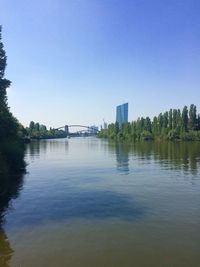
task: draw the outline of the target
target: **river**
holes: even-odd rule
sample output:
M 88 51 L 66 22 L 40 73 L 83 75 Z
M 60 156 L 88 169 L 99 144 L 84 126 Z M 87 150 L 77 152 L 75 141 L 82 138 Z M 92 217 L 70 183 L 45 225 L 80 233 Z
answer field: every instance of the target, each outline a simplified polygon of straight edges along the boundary
M 148 142 L 131 144 L 110 142 L 95 138 L 73 138 L 38 141 L 34 141 L 27 145 L 26 153 L 27 173 L 16 178 L 1 183 L 2 191 L 0 210 L 0 267 L 132 267 L 196 267 L 200 266 L 200 233 L 199 229 L 200 223 L 200 142 L 176 143 L 168 142 L 164 143 Z

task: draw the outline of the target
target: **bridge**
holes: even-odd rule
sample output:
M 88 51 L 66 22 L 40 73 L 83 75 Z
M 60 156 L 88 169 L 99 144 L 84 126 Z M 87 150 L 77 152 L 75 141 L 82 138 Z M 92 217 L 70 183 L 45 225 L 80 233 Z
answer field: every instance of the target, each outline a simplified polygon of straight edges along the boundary
M 75 125 L 66 125 L 59 127 L 54 130 L 57 130 L 64 129 L 65 133 L 66 131 L 67 136 L 74 135 L 80 135 L 84 133 L 86 133 L 92 135 L 96 135 L 99 131 L 97 127 L 91 126 L 79 125 L 73 124 Z M 69 128 L 84 128 L 84 130 L 80 130 L 72 133 L 70 133 Z

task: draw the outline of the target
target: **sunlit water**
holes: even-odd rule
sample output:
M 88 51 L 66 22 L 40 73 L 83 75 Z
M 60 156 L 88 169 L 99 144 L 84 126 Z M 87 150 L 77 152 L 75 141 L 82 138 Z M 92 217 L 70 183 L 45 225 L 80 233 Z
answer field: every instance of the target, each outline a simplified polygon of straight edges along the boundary
M 17 181 L 5 186 L 5 200 L 1 198 L 0 257 L 0 267 L 118 267 L 162 267 L 200 267 L 200 143 L 158 143 L 118 144 L 94 138 L 74 138 L 33 142 L 27 146 L 26 159 L 28 163 L 27 174 L 22 177 L 18 177 Z

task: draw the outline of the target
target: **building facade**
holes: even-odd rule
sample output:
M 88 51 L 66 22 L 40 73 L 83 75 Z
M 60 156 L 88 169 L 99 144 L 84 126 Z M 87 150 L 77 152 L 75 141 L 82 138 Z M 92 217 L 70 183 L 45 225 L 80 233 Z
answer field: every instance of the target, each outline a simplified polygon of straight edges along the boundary
M 119 124 L 120 127 L 123 123 L 127 123 L 128 121 L 128 103 L 126 103 L 118 106 L 117 105 L 116 112 L 116 122 L 120 123 Z
M 94 125 L 90 126 L 90 128 L 88 130 L 89 133 L 92 134 L 97 134 L 99 130 L 97 126 Z

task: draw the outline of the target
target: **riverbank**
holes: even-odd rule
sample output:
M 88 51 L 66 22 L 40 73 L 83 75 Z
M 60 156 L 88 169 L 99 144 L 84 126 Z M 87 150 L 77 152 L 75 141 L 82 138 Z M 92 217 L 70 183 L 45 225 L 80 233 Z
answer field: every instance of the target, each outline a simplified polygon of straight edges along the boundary
M 144 131 L 140 133 L 124 133 L 123 131 L 119 131 L 118 133 L 113 132 L 108 129 L 104 129 L 99 133 L 98 138 L 103 138 L 111 140 L 122 141 L 131 141 L 135 142 L 144 141 L 172 141 L 177 142 L 184 141 L 182 142 L 189 141 L 200 141 L 200 131 L 196 131 L 182 132 L 181 134 L 171 131 L 167 134 L 155 135 L 153 133 L 146 131 Z

